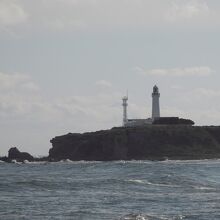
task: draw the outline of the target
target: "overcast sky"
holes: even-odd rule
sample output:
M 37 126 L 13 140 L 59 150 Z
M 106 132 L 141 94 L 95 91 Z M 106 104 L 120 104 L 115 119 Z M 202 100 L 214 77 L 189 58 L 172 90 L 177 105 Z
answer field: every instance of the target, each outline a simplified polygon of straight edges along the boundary
M 49 141 L 53 137 L 71 132 L 79 132 L 99 130 L 122 125 L 122 114 L 121 97 L 129 91 L 129 101 L 128 112 L 129 118 L 147 118 L 151 116 L 151 94 L 153 85 L 158 84 L 161 95 L 161 116 L 178 116 L 194 120 L 197 125 L 220 125 L 220 119 L 220 16 L 220 0 L 36 0 L 0 0 L 0 134 L 0 155 L 6 155 L 9 147 L 17 147 L 23 151 L 27 151 L 35 155 L 47 155 L 51 145 Z

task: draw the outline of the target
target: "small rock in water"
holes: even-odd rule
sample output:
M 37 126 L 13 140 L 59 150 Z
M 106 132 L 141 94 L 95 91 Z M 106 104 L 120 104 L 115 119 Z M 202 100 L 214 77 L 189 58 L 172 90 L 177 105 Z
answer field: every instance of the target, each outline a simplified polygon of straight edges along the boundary
M 26 152 L 20 152 L 15 146 L 14 148 L 10 148 L 8 152 L 8 158 L 11 160 L 16 160 L 17 162 L 32 161 L 34 160 L 34 157 L 28 153 Z

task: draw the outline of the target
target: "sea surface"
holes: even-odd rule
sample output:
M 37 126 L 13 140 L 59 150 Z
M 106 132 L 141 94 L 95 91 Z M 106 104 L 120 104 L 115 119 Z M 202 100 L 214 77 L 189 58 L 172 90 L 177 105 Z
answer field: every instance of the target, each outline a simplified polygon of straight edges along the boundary
M 49 219 L 63 219 L 102 220 L 106 219 L 113 220 L 155 220 L 159 219 L 168 220 L 215 220 L 220 219 L 220 160 L 203 160 L 201 161 L 165 161 L 161 162 L 141 161 L 95 162 L 87 162 L 83 161 L 79 162 L 66 161 L 55 163 L 36 163 L 14 164 L 0 163 L 0 219 L 40 219 L 44 220 Z

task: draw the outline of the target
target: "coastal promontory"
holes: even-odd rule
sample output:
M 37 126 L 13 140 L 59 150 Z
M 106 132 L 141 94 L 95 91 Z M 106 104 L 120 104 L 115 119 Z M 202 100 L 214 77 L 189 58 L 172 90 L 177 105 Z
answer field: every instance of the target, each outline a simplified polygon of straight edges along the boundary
M 61 136 L 57 136 L 51 140 L 52 147 L 49 151 L 49 159 L 53 161 L 68 159 L 75 161 L 83 160 L 92 161 L 94 160 L 99 161 L 126 160 L 153 160 L 176 159 L 186 160 L 199 159 L 220 158 L 220 126 L 198 126 L 176 125 L 152 125 L 154 126 L 132 127 L 117 127 L 112 129 L 80 134 L 81 133 L 71 133 Z

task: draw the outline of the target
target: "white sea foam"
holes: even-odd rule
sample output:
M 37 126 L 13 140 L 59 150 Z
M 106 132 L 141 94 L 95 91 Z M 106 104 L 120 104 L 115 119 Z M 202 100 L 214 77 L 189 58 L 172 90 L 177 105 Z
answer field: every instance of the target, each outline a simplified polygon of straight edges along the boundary
M 153 182 L 146 181 L 146 184 L 155 186 L 164 187 L 175 187 L 176 188 L 181 186 L 170 184 L 156 183 L 151 183 Z
M 75 162 L 69 159 L 65 159 L 60 161 L 59 162 L 63 163 L 61 162 L 68 163 L 73 163 Z
M 16 161 L 15 159 L 11 161 L 12 163 L 17 164 L 22 164 L 22 163 L 17 161 L 17 159 Z
M 131 182 L 143 184 L 146 182 L 143 180 L 133 179 L 129 179 L 128 182 Z
M 101 161 L 87 161 L 83 160 L 77 161 L 73 161 L 69 159 L 65 159 L 63 160 L 58 161 L 56 162 L 49 162 L 52 163 L 64 163 L 79 164 L 91 164 L 104 163 Z
M 212 163 L 218 163 L 216 164 L 220 163 L 220 159 L 209 159 L 193 160 L 172 160 L 166 159 L 168 160 L 160 161 L 155 161 L 153 162 L 167 163 L 171 163 L 172 165 L 172 163 L 176 164 L 174 163 L 183 164 L 204 164 L 209 163 L 210 165 L 210 163 L 214 164 Z
M 169 184 L 157 183 L 153 183 L 149 181 L 145 180 L 135 179 L 130 179 L 126 181 L 136 183 L 140 184 L 143 184 L 155 186 L 166 187 L 176 187 L 176 188 L 181 186 Z
M 180 220 L 184 219 L 184 216 L 172 217 L 168 217 L 155 215 L 153 214 L 151 215 L 147 214 L 149 215 L 139 214 L 129 214 L 125 216 L 120 218 L 120 220 Z
M 214 190 L 214 188 L 210 187 L 199 186 L 195 186 L 194 188 L 200 190 Z
M 146 160 L 119 160 L 117 161 L 113 161 L 113 163 L 118 164 L 122 164 L 120 163 L 127 164 L 146 164 L 147 163 L 148 164 L 153 162 L 154 161 Z
M 210 159 L 192 160 L 173 160 L 167 159 L 165 160 L 154 161 L 150 160 L 124 160 L 112 161 L 112 163 L 119 164 L 205 164 L 207 163 L 216 164 L 214 163 L 218 164 L 220 163 L 220 159 Z
M 22 163 L 27 164 L 47 164 L 50 162 L 44 161 L 31 161 L 31 162 L 27 160 L 23 160 L 25 161 Z

